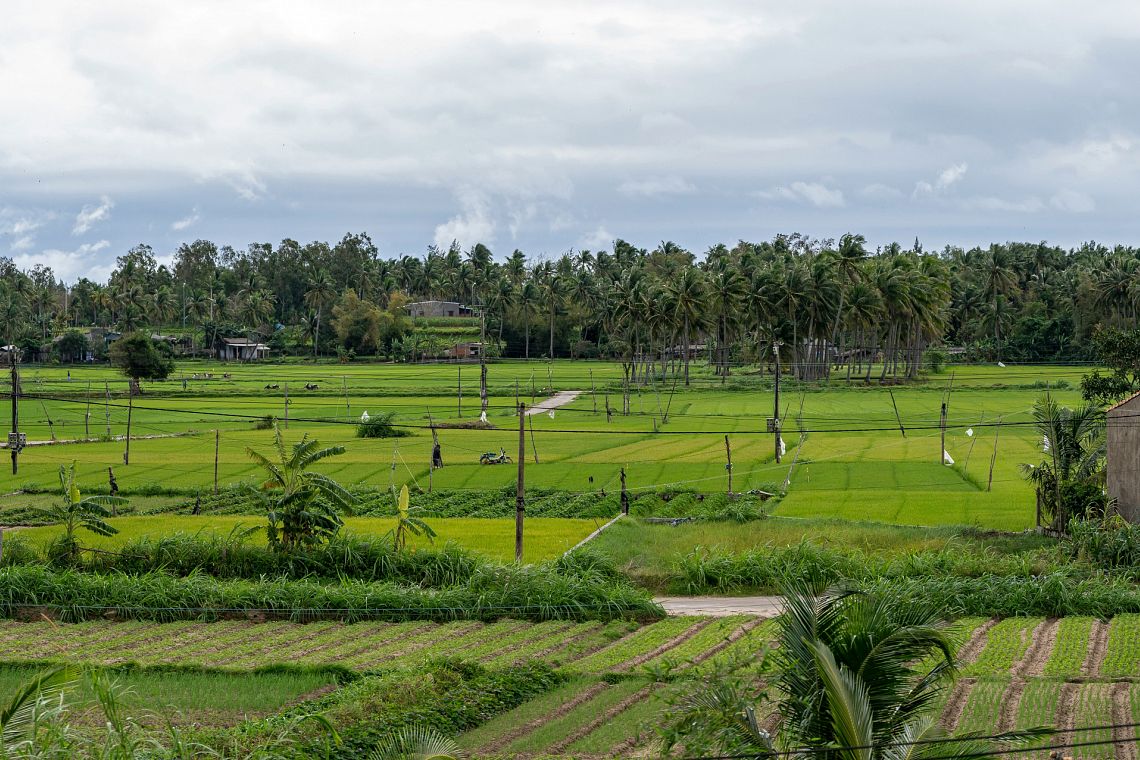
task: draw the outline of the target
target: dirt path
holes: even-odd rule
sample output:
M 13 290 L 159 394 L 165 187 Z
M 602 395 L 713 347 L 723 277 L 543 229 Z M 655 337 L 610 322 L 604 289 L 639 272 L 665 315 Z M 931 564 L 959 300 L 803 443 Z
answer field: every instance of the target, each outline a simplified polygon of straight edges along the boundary
M 961 678 L 955 684 L 941 715 L 940 723 L 944 730 L 951 733 L 956 729 L 961 719 L 970 694 L 975 684 L 975 678 Z
M 1138 731 L 1136 727 L 1126 728 L 1119 727 L 1134 723 L 1130 700 L 1130 682 L 1118 682 L 1112 685 L 1111 697 L 1112 701 L 1112 722 L 1118 726 L 1113 732 L 1113 737 L 1115 741 L 1115 760 L 1137 760 Z
M 778 596 L 724 597 L 700 596 L 672 596 L 670 597 L 659 597 L 654 600 L 663 607 L 669 615 L 680 616 L 703 616 L 724 617 L 736 615 L 754 615 L 766 617 L 777 616 L 782 610 L 783 598 Z
M 1060 620 L 1056 618 L 1049 618 L 1037 626 L 1031 633 L 1031 642 L 1020 662 L 1015 664 L 1012 670 L 1012 676 L 1021 678 L 1041 676 L 1051 654 L 1056 640 Z
M 1081 669 L 1081 675 L 1087 677 L 1094 677 L 1099 676 L 1102 663 L 1106 653 L 1109 633 L 1109 624 L 1099 620 L 1095 620 L 1090 631 L 1089 643 L 1087 655 Z
M 973 631 L 969 639 L 961 648 L 958 653 L 957 658 L 959 665 L 965 665 L 972 664 L 977 658 L 988 642 L 988 631 L 997 624 L 997 619 L 989 619 Z
M 592 721 L 572 732 L 561 740 L 546 749 L 547 754 L 557 755 L 562 753 L 577 741 L 587 736 L 602 726 L 615 719 L 631 707 L 650 696 L 653 686 L 646 686 L 613 706 L 599 715 Z
M 491 742 L 478 749 L 478 756 L 495 754 L 506 747 L 545 724 L 556 720 L 564 716 L 578 706 L 592 699 L 611 685 L 605 682 L 599 682 L 585 689 L 573 698 L 559 706 L 557 710 L 538 717 L 501 735 Z
M 531 407 L 526 409 L 525 415 L 530 416 L 547 412 L 570 403 L 576 399 L 581 393 L 581 391 L 563 391 L 557 393 L 549 398 L 538 402 Z

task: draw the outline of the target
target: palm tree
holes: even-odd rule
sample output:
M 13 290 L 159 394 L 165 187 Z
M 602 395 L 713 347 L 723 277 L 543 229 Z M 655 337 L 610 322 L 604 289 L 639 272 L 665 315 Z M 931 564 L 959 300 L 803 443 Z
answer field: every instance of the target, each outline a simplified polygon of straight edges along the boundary
M 1091 404 L 1083 404 L 1075 409 L 1061 407 L 1050 394 L 1046 393 L 1035 402 L 1033 413 L 1036 430 L 1040 437 L 1046 457 L 1037 465 L 1021 464 L 1022 474 L 1035 485 L 1038 507 L 1038 525 L 1044 520 L 1057 532 L 1067 532 L 1069 520 L 1079 517 L 1094 516 L 1106 507 L 1103 493 L 1105 450 L 1105 415 L 1100 408 Z
M 336 534 L 343 523 L 337 510 L 351 513 L 356 497 L 330 477 L 308 470 L 323 459 L 345 453 L 343 445 L 320 448 L 318 441 L 308 439 L 307 434 L 287 450 L 279 426 L 274 423 L 274 452 L 277 456 L 273 460 L 251 448 L 246 448 L 249 457 L 266 471 L 267 478 L 259 488 L 265 502 L 268 520 L 267 535 L 271 547 L 285 551 L 316 545 Z
M 541 294 L 539 288 L 532 278 L 528 278 L 519 289 L 514 300 L 517 308 L 524 323 L 525 341 L 524 358 L 529 359 L 529 331 L 532 318 L 536 313 Z
M 705 280 L 699 269 L 687 266 L 681 273 L 664 287 L 673 303 L 675 316 L 682 328 L 684 371 L 684 381 L 686 386 L 690 385 L 689 368 L 691 353 L 691 329 L 703 326 L 707 312 L 707 293 Z
M 776 758 L 784 754 L 822 755 L 843 760 L 907 760 L 969 758 L 996 744 L 1019 743 L 1046 733 L 1040 729 L 1012 732 L 990 739 L 977 734 L 961 734 L 949 741 L 936 723 L 935 710 L 954 676 L 954 650 L 944 610 L 913 600 L 827 588 L 816 580 L 789 582 L 784 612 L 779 619 L 776 645 L 768 661 L 777 726 L 774 735 L 761 728 L 760 712 L 766 705 L 756 703 L 740 682 L 716 677 L 683 695 L 664 732 L 666 750 L 683 743 L 687 755 L 724 754 Z
M 1011 267 L 1011 257 L 1008 249 L 1003 246 L 991 245 L 983 262 L 984 290 L 991 303 L 993 314 L 997 313 L 999 309 L 998 304 L 999 297 L 1006 295 L 1012 290 L 1016 283 L 1015 275 Z M 1001 350 L 1001 320 L 993 319 L 996 360 L 1000 361 L 1002 357 Z
M 721 257 L 716 259 L 710 268 L 709 289 L 709 310 L 716 320 L 717 334 L 718 374 L 721 374 L 723 383 L 730 373 L 729 364 L 729 347 L 732 329 L 739 321 L 740 308 L 746 293 L 746 281 L 737 268 L 726 258 Z
M 324 308 L 336 299 L 337 294 L 330 277 L 324 269 L 317 271 L 304 295 L 304 303 L 315 311 L 313 337 L 313 345 L 314 357 L 318 356 L 319 346 L 319 336 L 321 319 Z

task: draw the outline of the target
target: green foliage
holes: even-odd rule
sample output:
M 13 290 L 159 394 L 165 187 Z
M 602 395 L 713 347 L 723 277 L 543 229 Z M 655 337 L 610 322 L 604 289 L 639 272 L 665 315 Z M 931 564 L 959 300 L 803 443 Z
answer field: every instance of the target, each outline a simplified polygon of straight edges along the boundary
M 405 549 L 408 535 L 425 536 L 431 542 L 436 536 L 435 531 L 422 519 L 411 514 L 409 491 L 407 485 L 401 487 L 397 505 L 396 525 L 391 534 L 393 547 L 398 553 Z
M 1048 392 L 1035 403 L 1033 413 L 1037 430 L 1046 449 L 1045 456 L 1039 465 L 1026 464 L 1022 466 L 1023 475 L 1034 485 L 1041 514 L 1054 530 L 1065 531 L 1071 519 L 1103 516 L 1106 502 L 1103 492 L 1105 449 L 1105 421 L 1103 412 L 1091 405 L 1083 405 L 1073 409 L 1061 407 Z
M 80 361 L 84 359 L 90 346 L 86 336 L 78 330 L 72 329 L 65 332 L 55 344 L 54 349 L 56 355 L 62 362 L 69 363 Z
M 318 620 L 492 620 L 507 616 L 529 620 L 607 620 L 625 618 L 655 619 L 663 612 L 645 593 L 588 573 L 565 575 L 552 566 L 487 565 L 478 567 L 465 582 L 432 590 L 402 583 L 373 583 L 344 579 L 335 585 L 309 580 L 270 579 L 221 581 L 199 573 L 181 578 L 160 572 L 137 575 L 97 575 L 70 570 L 54 571 L 39 566 L 0 567 L 0 616 L 11 617 L 25 607 L 47 607 L 68 621 L 94 619 L 108 613 L 119 618 L 159 620 L 210 620 L 229 615 L 244 616 L 247 609 L 255 616 L 301 621 Z
M 367 420 L 361 420 L 356 429 L 356 436 L 360 438 L 383 438 L 406 437 L 411 435 L 411 431 L 404 428 L 393 427 L 393 421 L 395 417 L 395 412 L 384 412 L 374 415 L 370 415 Z
M 395 672 L 383 676 L 363 678 L 327 696 L 297 708 L 309 712 L 319 711 L 341 728 L 342 744 L 329 756 L 336 758 L 366 757 L 376 746 L 388 746 L 394 733 L 416 728 L 429 729 L 450 736 L 473 728 L 493 717 L 555 688 L 565 679 L 545 664 L 533 662 L 507 669 L 491 669 L 462 661 L 440 660 L 416 670 Z
M 1113 516 L 1104 520 L 1085 520 L 1075 519 L 1069 523 L 1067 545 L 1074 556 L 1094 563 L 1106 569 L 1140 569 L 1140 525 L 1131 524 L 1117 516 Z
M 267 534 L 271 546 L 285 551 L 313 547 L 335 536 L 343 523 L 337 509 L 350 513 L 355 500 L 352 494 L 328 476 L 310 471 L 310 467 L 324 459 L 344 453 L 342 445 L 320 449 L 318 441 L 308 439 L 307 434 L 287 452 L 280 428 L 274 424 L 275 461 L 247 447 L 248 455 L 267 472 L 268 478 L 261 484 L 260 493 L 264 501 L 268 520 Z
M 174 370 L 175 365 L 173 359 L 161 351 L 158 345 L 146 334 L 139 332 L 124 334 L 110 346 L 110 362 L 125 375 L 137 381 L 141 379 L 156 380 L 166 379 Z
M 112 515 L 107 506 L 125 505 L 128 501 L 123 497 L 100 496 L 82 497 L 75 475 L 75 462 L 68 466 L 61 465 L 59 469 L 60 499 L 47 508 L 38 508 L 34 511 L 42 518 L 63 527 L 63 534 L 52 546 L 49 556 L 53 560 L 74 563 L 78 557 L 81 548 L 75 532 L 81 528 L 96 534 L 106 536 L 114 534 L 118 531 L 104 520 Z

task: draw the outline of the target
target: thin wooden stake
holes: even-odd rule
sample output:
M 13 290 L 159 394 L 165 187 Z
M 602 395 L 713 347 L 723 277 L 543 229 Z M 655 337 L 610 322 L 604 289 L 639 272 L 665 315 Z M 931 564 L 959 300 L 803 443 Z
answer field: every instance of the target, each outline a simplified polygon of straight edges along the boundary
M 109 409 L 110 397 L 109 384 L 105 382 L 105 434 L 108 439 L 111 435 L 110 414 Z
M 939 453 L 939 463 L 945 465 L 946 461 L 945 437 L 946 433 L 947 404 L 944 401 L 941 405 L 940 418 L 940 445 L 941 449 Z
M 522 403 L 518 405 L 519 425 L 518 468 L 517 473 L 516 498 L 515 552 L 515 561 L 521 564 L 523 556 L 523 536 L 525 505 L 525 407 Z
M 997 425 L 995 428 L 994 446 L 990 462 L 987 486 L 986 491 L 990 492 L 992 489 L 993 471 L 995 466 L 998 443 L 1002 418 L 999 416 Z
M 347 381 L 346 376 L 342 375 L 342 384 L 344 395 L 346 407 L 346 419 L 352 419 L 351 411 L 347 386 Z
M 528 415 L 528 419 L 530 431 L 530 436 L 535 464 L 539 464 L 539 460 L 535 443 L 535 439 L 533 425 L 533 415 Z
M 220 435 L 220 429 L 215 429 L 214 475 L 213 491 L 216 496 L 219 492 L 218 474 L 219 468 Z
M 906 438 L 906 432 L 900 417 L 895 400 L 892 389 L 888 387 L 888 392 L 890 396 L 892 404 L 898 425 L 903 438 Z
M 971 437 L 971 442 L 963 466 L 963 473 L 967 472 L 969 463 L 973 448 L 976 443 L 978 437 L 976 434 Z M 979 425 L 983 423 L 985 416 L 983 412 L 979 421 Z
M 284 387 L 284 426 L 287 430 L 289 426 L 289 408 L 290 404 L 289 399 L 289 389 L 288 382 L 285 382 Z
M 46 407 L 46 405 L 41 399 L 41 407 L 45 415 L 46 420 L 49 426 L 50 438 L 54 443 L 57 439 L 54 430 L 54 423 Z
M 85 426 L 85 438 L 90 438 L 90 420 L 91 414 L 90 410 L 91 402 L 91 385 L 88 381 L 86 392 Z
M 596 390 L 592 373 L 592 368 L 590 368 L 589 372 L 591 387 L 591 391 L 593 407 L 593 413 L 597 414 L 597 409 Z
M 462 366 L 457 357 L 457 393 L 458 417 L 462 418 Z

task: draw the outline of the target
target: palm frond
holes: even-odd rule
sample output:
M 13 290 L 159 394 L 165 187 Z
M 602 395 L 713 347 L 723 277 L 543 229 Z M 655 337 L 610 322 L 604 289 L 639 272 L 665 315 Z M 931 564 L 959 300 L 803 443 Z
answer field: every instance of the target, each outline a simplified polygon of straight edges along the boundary
M 67 665 L 41 672 L 20 686 L 16 692 L 0 710 L 0 737 L 5 748 L 27 739 L 30 733 L 35 728 L 37 708 L 44 703 L 58 699 L 62 701 L 65 694 L 76 686 L 79 680 L 79 673 L 74 667 Z

